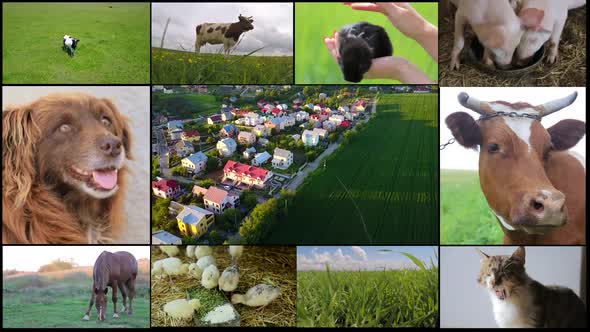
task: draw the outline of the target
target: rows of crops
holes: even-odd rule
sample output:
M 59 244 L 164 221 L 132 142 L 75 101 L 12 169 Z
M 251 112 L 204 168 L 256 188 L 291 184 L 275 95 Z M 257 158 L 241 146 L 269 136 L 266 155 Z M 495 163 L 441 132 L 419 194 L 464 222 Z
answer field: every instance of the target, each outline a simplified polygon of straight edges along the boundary
M 288 208 L 287 220 L 281 222 L 269 238 L 268 242 L 307 244 L 319 243 L 344 244 L 348 243 L 367 244 L 395 243 L 406 244 L 433 243 L 438 240 L 438 176 L 437 123 L 438 95 L 434 94 L 381 95 L 377 108 L 377 114 L 360 133 L 327 160 L 325 167 L 321 167 L 307 179 Z
M 299 327 L 435 327 L 438 319 L 438 268 L 433 264 L 429 268 L 423 265 L 419 270 L 357 271 L 323 271 L 298 271 L 298 281 L 297 318 Z

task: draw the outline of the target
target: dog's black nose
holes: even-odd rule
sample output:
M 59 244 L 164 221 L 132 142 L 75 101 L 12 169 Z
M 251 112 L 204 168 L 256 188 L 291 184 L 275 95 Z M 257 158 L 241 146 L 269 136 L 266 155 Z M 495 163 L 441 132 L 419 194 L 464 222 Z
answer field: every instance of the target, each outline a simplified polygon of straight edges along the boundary
M 121 152 L 121 141 L 120 139 L 116 137 L 111 136 L 109 137 L 103 138 L 99 143 L 99 147 L 102 152 L 106 155 L 108 156 L 115 157 L 119 156 Z

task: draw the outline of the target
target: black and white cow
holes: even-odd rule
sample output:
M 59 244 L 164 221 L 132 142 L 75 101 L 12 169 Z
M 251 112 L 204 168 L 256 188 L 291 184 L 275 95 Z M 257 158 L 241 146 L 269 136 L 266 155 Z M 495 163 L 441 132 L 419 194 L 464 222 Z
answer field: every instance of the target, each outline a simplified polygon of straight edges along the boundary
M 65 49 L 72 58 L 75 54 L 75 50 L 79 41 L 79 39 L 72 37 L 68 35 L 64 35 L 63 40 L 63 45 L 64 51 Z
M 242 33 L 254 29 L 252 17 L 245 17 L 240 14 L 238 17 L 239 21 L 232 23 L 204 23 L 196 26 L 196 33 L 195 52 L 199 53 L 201 47 L 207 43 L 212 44 L 223 44 L 224 48 L 224 56 L 228 56 L 231 48 L 235 45 Z

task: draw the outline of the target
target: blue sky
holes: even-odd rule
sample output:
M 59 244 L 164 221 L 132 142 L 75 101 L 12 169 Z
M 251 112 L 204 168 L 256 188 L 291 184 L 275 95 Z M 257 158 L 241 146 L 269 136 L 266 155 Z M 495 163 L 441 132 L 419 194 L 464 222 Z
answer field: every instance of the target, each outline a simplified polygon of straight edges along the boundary
M 388 269 L 411 268 L 416 267 L 408 258 L 398 252 L 399 251 L 406 252 L 414 255 L 423 261 L 430 262 L 431 256 L 435 262 L 434 253 L 437 248 L 432 246 L 328 246 L 299 246 L 297 249 L 297 266 L 298 270 L 324 270 L 326 262 L 334 270 L 382 270 L 384 266 Z M 379 249 L 384 249 L 393 250 L 390 252 L 380 252 Z

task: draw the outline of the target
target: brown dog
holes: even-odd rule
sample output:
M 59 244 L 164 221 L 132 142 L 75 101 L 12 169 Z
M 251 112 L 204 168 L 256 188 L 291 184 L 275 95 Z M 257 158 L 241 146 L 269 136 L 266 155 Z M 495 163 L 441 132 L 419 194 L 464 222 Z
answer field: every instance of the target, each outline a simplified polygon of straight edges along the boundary
M 123 209 L 125 182 L 125 160 L 131 158 L 130 146 L 131 140 L 128 121 L 110 100 L 79 93 L 49 95 L 27 105 L 9 108 L 3 111 L 2 139 L 3 143 L 2 182 L 2 243 L 43 244 L 47 243 L 64 244 L 98 243 L 110 242 L 118 236 L 126 222 Z

